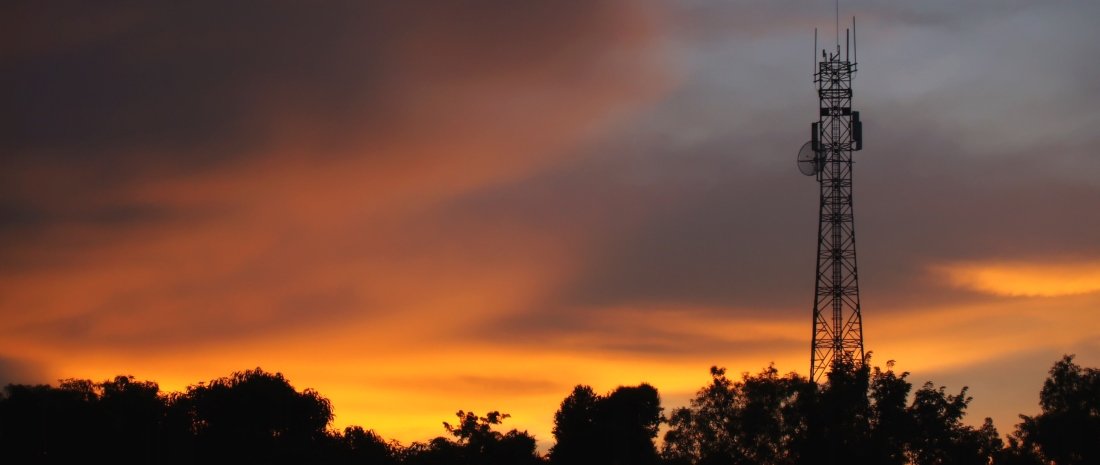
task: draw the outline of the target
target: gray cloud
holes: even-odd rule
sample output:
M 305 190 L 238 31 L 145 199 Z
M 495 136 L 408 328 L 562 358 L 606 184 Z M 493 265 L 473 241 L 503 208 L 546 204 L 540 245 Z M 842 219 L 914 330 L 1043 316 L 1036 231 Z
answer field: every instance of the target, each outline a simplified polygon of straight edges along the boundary
M 856 106 L 863 110 L 868 148 L 856 156 L 856 219 L 865 307 L 879 313 L 1000 299 L 950 287 L 929 273 L 928 266 L 947 261 L 1095 259 L 1100 256 L 1100 216 L 1091 213 L 1100 201 L 1100 182 L 1082 174 L 1100 170 L 1093 153 L 1099 136 L 1073 127 L 1094 119 L 1098 100 L 1093 81 L 1082 79 L 1080 57 L 1095 54 L 1097 41 L 1077 41 L 1086 31 L 1064 26 L 1086 16 L 1066 6 L 997 3 L 996 8 L 964 8 L 953 2 L 910 11 L 908 6 L 871 17 L 861 38 L 869 43 L 856 89 Z M 810 305 L 817 204 L 816 183 L 797 174 L 793 163 L 816 104 L 805 63 L 795 59 L 808 44 L 791 42 L 789 29 L 780 24 L 769 33 L 765 23 L 752 41 L 744 39 L 736 26 L 702 35 L 688 29 L 672 36 L 684 79 L 680 87 L 633 125 L 587 149 L 576 165 L 480 193 L 453 207 L 471 216 L 534 223 L 547 230 L 588 230 L 596 244 L 583 250 L 581 271 L 527 315 L 530 325 L 511 317 L 501 325 L 517 331 L 572 331 L 592 308 L 657 304 L 714 307 L 742 316 L 798 317 Z M 742 13 L 780 20 L 783 8 L 697 2 L 681 9 L 686 24 Z M 951 63 L 974 60 L 973 69 L 938 68 L 942 52 L 958 55 Z M 982 81 L 1000 79 L 1011 67 L 1015 77 L 991 92 Z M 1015 27 L 1044 39 L 1000 36 Z M 897 20 L 912 28 L 901 37 L 889 30 Z M 974 28 L 943 27 L 946 16 Z M 986 134 L 998 134 L 1011 143 L 991 144 Z M 881 5 L 855 5 L 855 10 L 883 11 Z M 907 73 L 926 73 L 928 82 L 921 83 Z M 928 38 L 935 46 L 900 41 Z M 924 85 L 920 89 L 899 87 L 899 83 Z M 1043 82 L 1058 82 L 1062 87 L 1045 88 Z M 968 46 L 978 39 L 986 48 Z
M 29 361 L 11 357 L 0 356 L 0 388 L 9 384 L 33 384 L 44 383 L 50 381 L 44 367 Z
M 727 308 L 759 315 L 785 315 L 809 305 L 816 218 L 816 183 L 797 174 L 789 157 L 778 157 L 771 166 L 756 167 L 725 148 L 743 146 L 723 138 L 710 145 L 669 156 L 658 142 L 652 152 L 637 154 L 611 148 L 568 170 L 479 194 L 465 214 L 482 215 L 494 221 L 536 222 L 540 228 L 570 230 L 585 228 L 599 238 L 598 245 L 585 250 L 583 270 L 544 309 L 566 319 L 592 307 L 662 303 Z M 927 275 L 927 266 L 943 261 L 993 259 L 1022 260 L 1100 254 L 1093 231 L 1100 230 L 1100 217 L 1081 214 L 1100 201 L 1100 188 L 1028 175 L 1043 170 L 1042 161 L 1021 157 L 999 158 L 997 171 L 991 173 L 987 160 L 964 157 L 959 148 L 937 146 L 936 128 L 916 126 L 909 129 L 933 134 L 923 146 L 901 134 L 879 134 L 881 140 L 899 139 L 898 149 L 867 150 L 857 167 L 857 226 L 865 291 L 884 310 L 988 298 L 947 288 Z M 560 192 L 555 200 L 544 193 Z

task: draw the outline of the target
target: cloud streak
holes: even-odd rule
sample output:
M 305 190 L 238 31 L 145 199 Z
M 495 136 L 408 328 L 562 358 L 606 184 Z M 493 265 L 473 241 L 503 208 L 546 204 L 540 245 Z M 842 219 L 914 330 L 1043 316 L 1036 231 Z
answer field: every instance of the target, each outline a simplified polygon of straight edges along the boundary
M 1100 290 L 1100 266 L 1094 263 L 1071 263 L 1067 264 L 1033 263 L 963 263 L 943 265 L 933 269 L 948 279 L 953 285 L 991 294 L 1015 297 L 1045 297 L 1092 293 Z

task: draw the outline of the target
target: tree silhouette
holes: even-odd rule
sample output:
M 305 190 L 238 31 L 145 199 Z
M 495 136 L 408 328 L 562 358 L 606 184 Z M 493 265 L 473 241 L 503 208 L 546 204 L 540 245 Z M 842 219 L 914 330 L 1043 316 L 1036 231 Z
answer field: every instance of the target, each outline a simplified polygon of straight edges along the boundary
M 132 376 L 118 376 L 113 379 L 99 384 L 100 394 L 99 401 L 103 422 L 99 427 L 105 430 L 103 446 L 110 451 L 125 451 L 138 462 L 151 462 L 157 454 L 161 419 L 165 411 L 165 405 L 159 394 L 159 387 L 155 382 L 135 380 Z
M 557 443 L 550 451 L 550 461 L 557 464 L 631 464 L 644 465 L 657 463 L 659 459 L 654 441 L 663 418 L 658 391 L 650 385 L 644 383 L 633 387 L 620 386 L 607 396 L 599 396 L 588 386 L 580 385 L 562 402 L 561 407 L 555 415 L 554 433 Z
M 493 426 L 501 424 L 510 415 L 496 411 L 489 412 L 486 416 L 481 417 L 474 413 L 459 410 L 456 414 L 458 422 L 453 425 L 447 422 L 443 422 L 444 428 L 456 439 L 452 441 L 444 437 L 438 437 L 426 444 L 414 443 L 405 452 L 403 462 L 409 465 L 529 465 L 542 463 L 542 459 L 537 455 L 535 438 L 525 431 L 521 432 L 515 429 L 502 433 L 493 430 Z
M 190 420 L 191 428 L 195 435 L 195 451 L 201 459 L 238 462 L 293 463 L 300 462 L 317 453 L 325 441 L 326 427 L 332 418 L 330 402 L 313 390 L 296 391 L 280 373 L 269 373 L 258 368 L 240 372 L 189 388 L 187 395 L 176 399 L 177 405 Z
M 492 426 L 500 424 L 511 415 L 492 410 L 484 417 L 479 417 L 473 412 L 465 412 L 460 410 L 456 414 L 460 421 L 453 426 L 447 422 L 443 422 L 444 428 L 461 443 L 480 445 L 499 438 L 500 434 L 492 430 Z
M 15 462 L 31 463 L 52 460 L 62 461 L 76 458 L 70 447 L 90 447 L 88 439 L 80 430 L 80 425 L 85 422 L 78 418 L 85 412 L 83 399 L 75 398 L 73 393 L 43 385 L 34 386 L 10 385 L 5 388 L 6 396 L 0 404 L 0 449 Z
M 644 384 L 631 387 L 619 387 L 603 400 L 598 410 L 597 424 L 602 424 L 604 429 L 609 432 L 608 437 L 609 463 L 613 465 L 643 465 L 656 464 L 658 457 L 654 440 L 658 433 L 658 429 L 663 418 L 658 391 L 650 385 Z
M 886 362 L 886 371 L 877 366 L 872 369 L 870 384 L 870 397 L 871 415 L 869 419 L 870 433 L 870 442 L 869 453 L 872 462 L 884 465 L 901 465 L 907 463 L 906 444 L 912 434 L 914 427 L 912 418 L 907 410 L 906 404 L 913 385 L 907 381 L 908 371 L 898 374 L 893 371 L 894 360 Z
M 861 464 L 871 463 L 870 448 L 866 447 L 870 442 L 870 434 L 871 405 L 868 393 L 870 388 L 869 369 L 867 364 L 857 366 L 850 361 L 838 360 L 827 375 L 827 383 L 819 390 L 810 419 L 808 438 L 814 453 L 803 452 L 803 463 L 816 463 L 829 464 L 838 463 Z
M 1026 444 L 1021 440 L 1019 430 L 1018 430 L 1008 437 L 1008 445 L 999 452 L 994 462 L 995 465 L 1049 465 L 1052 461 L 1041 459 L 1041 455 L 1036 444 Z
M 336 444 L 330 460 L 334 463 L 352 463 L 366 465 L 396 465 L 401 452 L 399 443 L 385 441 L 382 437 L 372 430 L 365 430 L 359 426 L 351 426 L 345 428 L 342 433 L 333 433 Z
M 597 428 L 597 410 L 602 399 L 588 385 L 578 385 L 568 397 L 562 402 L 559 410 L 555 413 L 553 433 L 557 442 L 550 452 L 551 463 L 559 464 L 592 465 L 599 463 L 601 458 L 599 451 L 605 444 L 601 433 Z
M 813 384 L 794 374 L 780 377 L 773 365 L 754 376 L 744 373 L 741 381 L 734 382 L 727 377 L 723 368 L 711 367 L 712 383 L 703 388 L 691 402 L 691 407 L 676 409 L 671 416 L 662 454 L 670 463 L 695 464 L 778 464 L 793 463 L 797 456 L 798 442 L 804 439 L 808 424 L 806 400 L 813 398 Z
M 555 464 L 583 465 L 728 464 L 794 465 L 836 463 L 902 465 L 1072 465 L 1100 463 L 1100 370 L 1079 367 L 1069 355 L 1054 364 L 1040 394 L 1042 414 L 1024 417 L 1005 446 L 989 418 L 978 428 L 963 423 L 970 398 L 966 387 L 954 394 L 929 382 L 914 391 L 906 372 L 894 373 L 892 360 L 884 369 L 840 363 L 820 386 L 792 373 L 781 377 L 773 365 L 754 375 L 744 373 L 738 381 L 728 378 L 724 369 L 712 366 L 710 383 L 700 389 L 688 407 L 673 410 L 660 455 L 653 441 L 663 420 L 658 391 L 650 385 L 620 387 L 606 395 L 597 395 L 590 386 L 577 385 L 553 416 L 556 442 L 547 458 Z M 497 431 L 508 415 L 494 410 L 484 416 L 458 410 L 455 423 L 443 423 L 448 435 L 404 447 L 358 425 L 331 431 L 332 410 L 329 401 L 313 390 L 298 391 L 282 375 L 257 368 L 191 386 L 185 392 L 161 393 L 156 383 L 123 376 L 100 382 L 66 378 L 56 386 L 7 385 L 0 396 L 0 453 L 6 463 L 71 463 L 79 461 L 122 463 L 296 463 L 402 465 L 535 465 L 545 462 L 536 451 L 536 439 L 524 430 Z
M 94 459 L 128 463 L 151 462 L 155 457 L 163 404 L 160 400 L 157 383 L 136 381 L 131 377 L 120 376 L 98 384 L 88 380 L 65 379 L 55 388 L 45 385 L 32 386 L 8 385 L 0 401 L 0 452 L 17 463 L 55 463 Z
M 1067 355 L 1053 365 L 1040 393 L 1041 414 L 1033 417 L 1021 415 L 1022 422 L 1018 427 L 1015 437 L 1017 441 L 1015 454 L 1027 461 L 1028 451 L 1037 453 L 1058 465 L 1100 464 L 1100 370 L 1092 368 L 1083 368 L 1074 363 L 1072 355 Z
M 711 367 L 712 383 L 698 392 L 688 408 L 674 410 L 662 454 L 669 464 L 903 464 L 988 464 L 1001 448 L 1000 440 L 990 421 L 978 430 L 960 423 L 969 400 L 965 389 L 957 396 L 949 395 L 929 383 L 915 393 L 913 403 L 907 407 L 906 402 L 911 386 L 906 379 L 909 373 L 895 374 L 892 361 L 885 370 L 842 363 L 833 367 L 824 385 L 818 386 L 793 373 L 783 377 L 771 366 L 756 375 L 743 374 L 742 379 L 735 382 L 726 377 L 724 368 Z
M 945 387 L 936 388 L 929 382 L 915 392 L 913 402 L 908 410 L 914 422 L 914 430 L 908 455 L 912 463 L 919 465 L 948 464 L 987 464 L 992 456 L 1003 446 L 990 418 L 986 418 L 982 427 L 976 430 L 962 423 L 965 410 L 972 398 L 966 395 L 968 390 L 965 386 L 958 395 L 945 394 Z

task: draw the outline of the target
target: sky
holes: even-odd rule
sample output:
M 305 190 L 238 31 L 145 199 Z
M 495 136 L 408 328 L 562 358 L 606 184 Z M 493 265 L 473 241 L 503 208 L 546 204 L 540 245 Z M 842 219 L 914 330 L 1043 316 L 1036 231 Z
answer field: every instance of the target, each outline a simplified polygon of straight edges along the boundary
M 808 374 L 819 185 L 796 170 L 795 158 L 818 111 L 812 74 L 815 27 L 822 47 L 836 34 L 833 2 L 686 0 L 525 2 L 478 0 L 470 2 L 6 2 L 0 12 L 0 384 L 128 375 L 157 381 L 167 392 L 253 367 L 284 373 L 298 389 L 313 388 L 333 401 L 336 427 L 358 424 L 405 443 L 436 437 L 457 410 L 509 412 L 505 426 L 531 431 L 544 447 L 552 443 L 552 415 L 575 384 L 589 384 L 599 392 L 648 381 L 660 390 L 666 410 L 685 405 L 716 364 L 736 373 L 776 368 Z M 928 380 L 974 396 L 967 422 L 991 416 L 1001 433 L 1011 432 L 1020 414 L 1038 414 L 1038 392 L 1052 363 L 1068 352 L 1083 366 L 1100 366 L 1100 79 L 1100 3 L 1075 1 L 936 0 L 920 2 L 842 1 L 841 24 L 857 17 L 859 69 L 853 102 L 864 123 L 864 150 L 855 154 L 854 191 L 865 343 L 877 366 L 893 359 L 917 386 Z

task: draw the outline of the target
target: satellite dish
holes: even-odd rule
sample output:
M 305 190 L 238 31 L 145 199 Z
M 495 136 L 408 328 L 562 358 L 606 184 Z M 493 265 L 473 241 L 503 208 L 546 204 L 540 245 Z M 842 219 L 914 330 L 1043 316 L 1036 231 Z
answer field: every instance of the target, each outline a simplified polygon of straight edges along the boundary
M 813 150 L 812 141 L 808 141 L 800 149 L 797 156 L 797 163 L 799 171 L 806 176 L 812 176 L 818 174 L 821 169 L 821 165 L 818 153 Z

